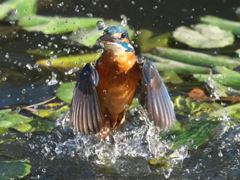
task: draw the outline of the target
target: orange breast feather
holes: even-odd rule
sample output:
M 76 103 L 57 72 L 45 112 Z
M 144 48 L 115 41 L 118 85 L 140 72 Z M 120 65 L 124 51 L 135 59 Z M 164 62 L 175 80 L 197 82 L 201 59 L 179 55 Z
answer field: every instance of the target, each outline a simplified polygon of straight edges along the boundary
M 138 82 L 141 77 L 141 69 L 136 61 L 135 55 L 131 52 L 125 53 L 122 55 L 117 55 L 105 52 L 102 55 L 96 67 L 99 75 L 99 82 L 97 87 L 96 87 L 99 99 L 101 111 L 103 116 L 105 120 L 106 126 L 109 127 L 108 123 L 111 124 L 111 119 L 116 125 L 121 117 L 121 121 L 123 121 L 126 113 L 127 107 L 131 105 L 136 89 Z

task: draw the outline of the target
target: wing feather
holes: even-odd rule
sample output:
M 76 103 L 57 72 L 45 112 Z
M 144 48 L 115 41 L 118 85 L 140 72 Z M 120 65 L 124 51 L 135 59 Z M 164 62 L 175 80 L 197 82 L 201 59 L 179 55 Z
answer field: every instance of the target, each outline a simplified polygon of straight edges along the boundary
M 101 113 L 100 108 L 98 97 L 95 86 L 96 87 L 98 83 L 98 74 L 96 70 L 92 65 L 88 63 L 83 69 L 79 76 L 73 95 L 73 98 L 71 104 L 70 113 L 70 117 L 73 122 L 74 126 L 79 132 L 83 134 L 87 134 L 94 133 L 94 134 L 99 133 L 103 122 L 102 121 Z
M 162 129 L 166 129 L 172 125 L 176 119 L 172 103 L 168 92 L 157 70 L 154 65 L 150 62 L 146 60 L 143 65 L 142 71 L 143 79 L 147 86 L 146 90 L 145 105 L 149 113 L 149 117 L 151 121 L 154 121 L 155 125 L 159 126 Z

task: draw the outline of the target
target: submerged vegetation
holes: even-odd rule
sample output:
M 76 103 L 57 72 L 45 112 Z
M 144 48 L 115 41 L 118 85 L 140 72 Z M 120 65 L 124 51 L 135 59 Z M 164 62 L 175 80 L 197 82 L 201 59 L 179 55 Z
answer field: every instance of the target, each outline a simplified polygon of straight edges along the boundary
M 201 23 L 190 27 L 181 26 L 172 32 L 156 35 L 148 29 L 133 30 L 123 22 L 122 23 L 129 32 L 135 47 L 147 59 L 153 62 L 162 75 L 165 82 L 169 84 L 188 84 L 186 77 L 190 77 L 193 81 L 198 82 L 200 85 L 187 94 L 173 93 L 172 98 L 175 111 L 180 120 L 167 132 L 160 132 L 159 138 L 156 142 L 165 141 L 170 144 L 165 148 L 173 153 L 169 155 L 151 151 L 151 155 L 147 155 L 148 162 L 152 165 L 158 165 L 165 170 L 170 170 L 175 164 L 171 163 L 177 153 L 184 149 L 182 160 L 187 156 L 187 151 L 194 149 L 205 143 L 211 139 L 219 137 L 230 128 L 239 125 L 240 110 L 239 99 L 240 76 L 239 69 L 240 62 L 239 53 L 240 49 L 235 48 L 234 43 L 240 33 L 240 22 L 235 22 L 208 15 L 200 18 Z M 1 4 L 0 18 L 2 22 L 8 23 L 27 32 L 35 32 L 42 33 L 46 35 L 58 35 L 62 34 L 62 39 L 69 43 L 77 44 L 82 50 L 77 54 L 71 54 L 67 51 L 60 51 L 42 46 L 37 49 L 29 49 L 26 53 L 40 56 L 45 58 L 38 60 L 33 64 L 26 64 L 24 67 L 30 70 L 35 69 L 39 72 L 43 70 L 48 71 L 56 70 L 62 74 L 68 75 L 72 75 L 78 74 L 79 70 L 87 63 L 97 60 L 101 53 L 101 48 L 94 52 L 92 47 L 96 47 L 96 39 L 103 33 L 96 28 L 97 21 L 104 21 L 106 26 L 115 25 L 121 25 L 121 22 L 100 18 L 66 17 L 54 16 L 54 17 L 37 15 L 37 9 L 36 0 L 7 0 Z M 50 78 L 47 82 L 48 85 L 53 85 L 60 84 L 55 93 L 58 100 L 51 100 L 29 105 L 30 106 L 23 105 L 16 108 L 6 107 L 0 111 L 0 144 L 10 143 L 16 140 L 16 133 L 12 133 L 13 129 L 23 133 L 43 132 L 50 133 L 58 124 L 56 120 L 69 110 L 68 105 L 71 101 L 73 89 L 75 85 L 75 81 L 69 82 L 59 82 L 56 74 L 52 73 Z M 25 176 L 31 172 L 31 161 L 23 159 L 20 159 L 8 161 L 1 161 L 0 166 L 6 168 L 0 168 L 0 179 L 16 178 L 20 178 Z M 0 72 L 0 83 L 4 84 L 7 79 L 11 80 L 13 74 L 17 74 L 19 81 L 24 81 L 24 76 L 14 70 L 8 71 L 3 68 Z M 208 51 L 218 47 L 219 51 L 232 45 L 231 56 L 222 56 Z M 139 111 L 140 107 L 137 100 L 135 100 L 130 108 L 130 112 Z M 179 49 L 175 48 L 174 44 L 182 44 L 186 49 Z M 22 110 L 26 110 L 31 113 L 22 113 Z M 169 88 L 170 94 L 175 91 Z M 239 15 L 239 9 L 235 12 Z M 95 154 L 99 152 L 95 148 Z M 154 143 L 152 140 L 147 142 Z M 23 89 L 22 94 L 25 93 Z

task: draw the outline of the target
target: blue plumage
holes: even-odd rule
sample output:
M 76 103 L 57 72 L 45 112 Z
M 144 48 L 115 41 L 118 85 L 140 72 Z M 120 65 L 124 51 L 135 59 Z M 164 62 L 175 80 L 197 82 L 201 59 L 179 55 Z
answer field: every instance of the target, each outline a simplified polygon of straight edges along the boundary
M 125 34 L 127 39 L 129 39 L 129 37 L 128 33 L 126 29 L 120 26 L 112 26 L 108 28 L 103 31 L 107 34 L 122 33 L 124 33 Z

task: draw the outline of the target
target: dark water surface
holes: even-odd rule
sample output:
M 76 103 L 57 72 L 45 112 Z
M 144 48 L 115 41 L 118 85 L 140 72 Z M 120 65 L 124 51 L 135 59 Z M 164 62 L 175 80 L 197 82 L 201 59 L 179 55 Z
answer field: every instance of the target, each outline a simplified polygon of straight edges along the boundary
M 187 156 L 181 164 L 179 160 L 170 172 L 165 172 L 157 167 L 150 166 L 147 160 L 151 155 L 141 138 L 146 138 L 146 142 L 156 144 L 155 151 L 161 142 L 150 139 L 145 135 L 148 131 L 144 129 L 137 131 L 138 136 L 122 141 L 125 135 L 121 134 L 114 137 L 114 142 L 124 142 L 123 145 L 116 143 L 118 146 L 111 144 L 111 141 L 103 142 L 101 147 L 93 146 L 92 141 L 83 139 L 83 137 L 74 139 L 72 132 L 65 132 L 60 128 L 56 128 L 53 132 L 48 134 L 42 133 L 29 133 L 27 134 L 17 133 L 17 139 L 16 143 L 0 145 L 0 159 L 4 160 L 28 158 L 31 162 L 32 168 L 32 173 L 24 179 L 164 179 L 170 174 L 169 179 L 240 179 L 240 142 L 239 130 L 236 128 L 225 134 L 219 139 L 213 140 L 203 145 L 189 154 L 185 152 L 179 153 L 183 156 Z M 156 34 L 172 31 L 179 26 L 183 25 L 188 26 L 199 22 L 199 17 L 207 15 L 215 15 L 224 18 L 234 20 L 238 20 L 235 12 L 236 8 L 240 6 L 240 0 L 184 0 L 180 1 L 172 0 L 153 0 L 149 1 L 113 0 L 90 1 L 70 0 L 40 0 L 38 3 L 38 14 L 44 15 L 77 16 L 88 17 L 86 16 L 101 17 L 121 21 L 120 16 L 123 14 L 129 18 L 128 24 L 134 29 L 138 30 L 143 28 L 152 30 Z M 51 70 L 47 69 L 40 69 L 33 66 L 37 60 L 46 58 L 45 56 L 31 55 L 25 51 L 38 48 L 41 46 L 48 46 L 49 41 L 57 45 L 56 50 L 66 51 L 70 49 L 69 54 L 78 54 L 82 47 L 75 45 L 70 45 L 58 35 L 45 35 L 41 33 L 29 33 L 15 26 L 11 27 L 6 23 L 0 23 L 0 33 L 7 35 L 0 38 L 0 77 L 2 81 L 0 85 L 0 108 L 5 108 L 7 107 L 16 108 L 22 105 L 27 105 L 41 102 L 53 96 L 58 85 L 48 86 L 46 80 L 51 78 Z M 59 81 L 66 82 L 76 79 L 76 75 L 64 75 L 64 72 L 54 69 L 53 71 L 58 74 L 57 78 Z M 190 78 L 188 86 L 183 85 L 177 88 L 184 93 L 188 93 L 191 86 L 195 86 Z M 179 94 L 179 92 L 172 90 L 171 95 Z M 34 67 L 33 69 L 25 67 L 29 64 Z M 10 74 L 6 80 L 4 77 L 5 73 Z M 169 85 L 173 90 L 175 85 Z M 94 48 L 87 51 L 95 51 Z

